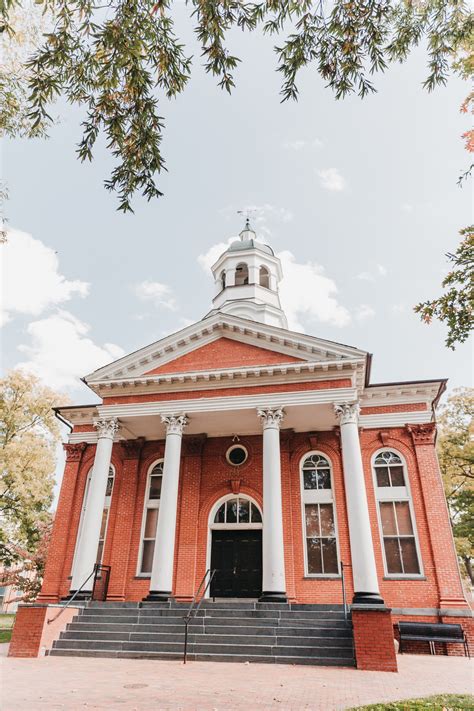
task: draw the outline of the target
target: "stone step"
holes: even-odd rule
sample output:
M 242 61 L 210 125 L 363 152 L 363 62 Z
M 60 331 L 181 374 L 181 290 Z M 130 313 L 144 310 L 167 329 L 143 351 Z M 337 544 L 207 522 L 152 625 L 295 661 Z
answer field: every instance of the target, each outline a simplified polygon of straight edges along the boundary
M 201 608 L 194 613 L 193 617 L 257 617 L 272 619 L 285 619 L 289 618 L 308 619 L 332 619 L 345 620 L 344 615 L 342 611 L 318 610 L 311 611 L 282 609 L 280 605 L 271 609 L 235 608 L 207 607 Z M 87 607 L 81 614 L 91 617 L 113 616 L 126 618 L 139 617 L 184 617 L 188 610 L 187 608 L 153 607 L 134 608 L 102 607 Z
M 197 625 L 213 625 L 240 626 L 253 624 L 259 626 L 264 625 L 285 627 L 289 626 L 296 627 L 337 627 L 342 628 L 347 627 L 349 623 L 343 618 L 311 617 L 301 618 L 295 614 L 288 617 L 271 617 L 256 615 L 246 615 L 242 617 L 214 615 L 193 617 L 190 624 Z M 164 625 L 169 624 L 184 625 L 184 618 L 180 615 L 125 615 L 90 615 L 86 612 L 74 619 L 83 624 L 121 624 Z
M 243 663 L 247 662 L 254 663 L 286 664 L 297 665 L 355 667 L 355 660 L 350 656 L 337 658 L 325 657 L 312 657 L 298 656 L 291 657 L 281 656 L 267 657 L 269 656 L 230 654 L 188 654 L 188 661 L 205 661 L 220 662 Z M 144 659 L 162 660 L 167 659 L 182 659 L 182 654 L 158 652 L 144 652 L 101 650 L 58 649 L 54 648 L 47 652 L 50 656 L 98 657 Z
M 315 656 L 331 658 L 345 657 L 349 656 L 347 647 L 334 647 L 321 649 L 313 646 L 301 645 L 297 647 L 289 647 L 272 644 L 263 645 L 224 643 L 213 643 L 207 641 L 203 642 L 188 642 L 188 650 L 190 654 L 210 654 L 253 655 L 257 652 L 261 656 L 279 656 L 283 655 L 288 657 L 301 656 L 310 657 Z M 183 654 L 183 644 L 176 642 L 165 642 L 121 641 L 61 639 L 54 642 L 53 649 L 84 649 L 114 651 L 151 652 L 159 652 Z
M 245 625 L 197 625 L 189 624 L 189 634 L 196 634 L 201 633 L 210 634 L 254 636 L 259 635 L 267 635 L 320 637 L 324 639 L 339 638 L 352 638 L 352 632 L 350 627 L 295 627 L 257 626 L 253 624 Z M 158 625 L 138 624 L 132 625 L 116 623 L 115 624 L 72 622 L 67 625 L 66 631 L 86 633 L 91 632 L 116 633 L 124 633 L 128 632 L 139 633 L 172 634 L 184 634 L 184 624 L 174 625 Z
M 317 637 L 303 637 L 283 636 L 275 634 L 269 635 L 235 635 L 231 636 L 223 634 L 198 634 L 190 633 L 188 637 L 188 643 L 204 643 L 242 645 L 273 645 L 290 647 L 301 646 L 311 646 L 317 648 L 326 647 L 342 648 L 353 645 L 351 637 L 339 638 Z M 124 631 L 119 632 L 81 631 L 74 630 L 61 633 L 60 640 L 91 641 L 110 641 L 133 642 L 184 643 L 184 633 L 159 633 Z

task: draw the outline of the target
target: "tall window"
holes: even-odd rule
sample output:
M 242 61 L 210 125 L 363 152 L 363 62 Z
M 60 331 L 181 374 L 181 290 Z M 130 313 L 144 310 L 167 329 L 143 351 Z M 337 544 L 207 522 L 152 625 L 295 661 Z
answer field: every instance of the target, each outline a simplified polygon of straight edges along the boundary
M 419 575 L 421 571 L 419 550 L 415 528 L 411 497 L 408 485 L 406 467 L 400 455 L 392 450 L 383 450 L 376 455 L 373 462 L 375 485 L 379 511 L 379 520 L 383 545 L 386 574 L 390 576 Z
M 259 270 L 259 281 L 260 285 L 266 288 L 270 288 L 270 283 L 269 279 L 270 279 L 269 271 L 265 266 L 261 266 Z
M 235 286 L 241 285 L 245 285 L 249 283 L 249 274 L 248 265 L 245 263 L 239 263 L 236 268 L 235 279 Z
M 115 474 L 114 466 L 110 465 L 104 501 L 98 547 L 96 560 L 97 564 L 102 562 L 106 537 L 107 531 L 108 521 L 112 498 Z M 87 477 L 81 513 L 81 517 L 76 542 L 73 564 L 79 547 L 82 535 L 84 518 L 88 503 L 92 473 L 92 467 Z
M 224 269 L 221 273 L 220 278 L 221 288 L 224 289 L 225 289 L 226 285 L 226 273 Z
M 312 453 L 306 457 L 302 465 L 301 474 L 301 483 L 305 552 L 306 571 L 308 575 L 330 576 L 339 574 L 336 524 L 332 488 L 331 465 L 326 457 L 318 453 Z
M 143 575 L 151 574 L 156 535 L 160 501 L 163 470 L 163 461 L 159 461 L 151 466 L 148 474 L 143 518 L 138 573 Z

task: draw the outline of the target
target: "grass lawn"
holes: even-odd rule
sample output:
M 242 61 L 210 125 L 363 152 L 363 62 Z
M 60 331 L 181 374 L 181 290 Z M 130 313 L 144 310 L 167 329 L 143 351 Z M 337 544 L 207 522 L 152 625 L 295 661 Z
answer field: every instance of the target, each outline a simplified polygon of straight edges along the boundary
M 11 636 L 11 632 L 13 624 L 15 618 L 15 614 L 0 614 L 0 643 L 5 643 L 10 642 Z
M 432 711 L 474 711 L 474 696 L 470 695 L 444 694 L 415 699 L 411 699 L 387 703 L 382 703 L 349 709 L 348 711 L 423 711 L 427 710 Z

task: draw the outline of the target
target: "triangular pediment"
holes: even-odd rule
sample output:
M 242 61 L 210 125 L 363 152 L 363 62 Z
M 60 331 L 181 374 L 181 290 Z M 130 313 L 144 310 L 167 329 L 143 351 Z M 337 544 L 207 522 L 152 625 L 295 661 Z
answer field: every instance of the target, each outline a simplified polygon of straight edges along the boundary
M 366 352 L 355 348 L 227 314 L 219 312 L 97 370 L 84 378 L 91 387 L 98 383 L 120 381 L 143 377 L 157 378 L 168 373 L 183 373 L 221 370 L 239 368 L 266 366 L 288 363 L 293 364 L 300 362 L 338 362 L 365 358 Z
M 209 371 L 217 368 L 221 369 L 230 368 L 300 362 L 304 362 L 304 359 L 246 343 L 241 342 L 225 337 L 213 341 L 152 370 L 147 371 L 146 375 L 153 375 L 163 373 L 169 373 Z

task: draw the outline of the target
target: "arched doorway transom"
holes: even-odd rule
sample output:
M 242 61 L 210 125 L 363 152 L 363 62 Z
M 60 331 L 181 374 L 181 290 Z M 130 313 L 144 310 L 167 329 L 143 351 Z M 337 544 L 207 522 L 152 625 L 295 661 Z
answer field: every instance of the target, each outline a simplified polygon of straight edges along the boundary
M 261 595 L 262 581 L 262 512 L 257 502 L 248 496 L 230 494 L 218 500 L 211 510 L 209 518 L 209 567 L 216 570 L 209 592 L 212 597 L 239 598 L 257 598 Z

